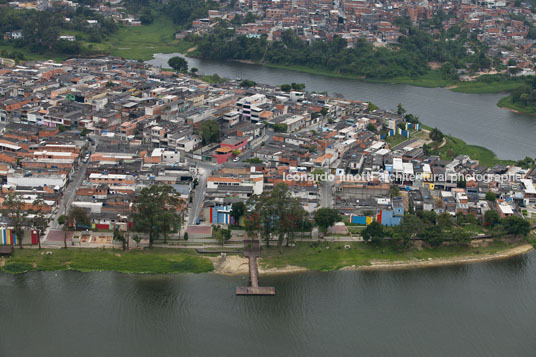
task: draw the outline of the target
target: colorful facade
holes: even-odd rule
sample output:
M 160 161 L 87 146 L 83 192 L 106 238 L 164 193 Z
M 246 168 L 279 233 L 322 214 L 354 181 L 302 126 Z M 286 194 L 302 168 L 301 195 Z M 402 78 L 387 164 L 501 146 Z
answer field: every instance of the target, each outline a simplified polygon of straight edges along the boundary
M 10 229 L 6 229 L 2 228 L 1 230 L 0 228 L 0 242 L 4 245 L 15 245 L 18 243 L 17 238 L 14 232 Z

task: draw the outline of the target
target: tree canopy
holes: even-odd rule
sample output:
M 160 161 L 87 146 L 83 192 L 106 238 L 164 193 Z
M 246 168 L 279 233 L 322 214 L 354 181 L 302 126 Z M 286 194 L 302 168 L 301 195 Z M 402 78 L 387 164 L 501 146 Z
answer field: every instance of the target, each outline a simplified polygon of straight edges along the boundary
M 181 224 L 181 219 L 177 212 L 181 204 L 180 200 L 176 195 L 172 187 L 167 185 L 151 185 L 153 186 L 143 188 L 137 197 L 134 204 L 134 212 L 133 216 L 134 222 L 134 231 L 149 233 L 149 244 L 151 248 L 153 243 L 162 233 L 165 239 L 167 239 L 167 235 L 176 229 L 179 224 Z
M 272 191 L 266 191 L 259 195 L 252 196 L 248 201 L 247 205 L 246 224 L 246 230 L 249 236 L 253 237 L 260 236 L 268 245 L 272 236 L 278 237 L 278 245 L 281 250 L 285 238 L 287 245 L 294 240 L 296 233 L 301 230 L 307 225 L 308 217 L 303 207 L 298 199 L 292 197 L 287 185 L 283 183 L 275 185 Z
M 175 70 L 181 72 L 186 72 L 188 69 L 188 65 L 187 61 L 184 58 L 177 56 L 173 57 L 171 57 L 168 61 L 168 65 Z
M 336 209 L 328 208 L 320 208 L 315 212 L 314 221 L 321 231 L 325 233 L 327 232 L 328 228 L 332 226 L 341 219 L 340 215 Z

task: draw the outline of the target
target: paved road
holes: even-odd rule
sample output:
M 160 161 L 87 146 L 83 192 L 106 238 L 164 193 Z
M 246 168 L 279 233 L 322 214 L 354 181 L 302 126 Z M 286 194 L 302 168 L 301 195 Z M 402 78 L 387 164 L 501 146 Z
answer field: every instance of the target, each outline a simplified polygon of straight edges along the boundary
M 76 171 L 64 192 L 63 196 L 58 207 L 58 209 L 50 225 L 50 229 L 58 229 L 60 225 L 58 224 L 57 220 L 60 215 L 66 214 L 74 200 L 77 187 L 79 187 L 85 176 L 88 164 L 89 163 L 82 163 Z
M 323 182 L 319 184 L 320 198 L 320 207 L 325 208 L 332 208 L 333 206 L 333 182 L 327 181 L 328 182 Z
M 199 216 L 203 202 L 204 201 L 207 183 L 207 179 L 211 172 L 220 166 L 210 163 L 197 161 L 198 173 L 199 173 L 198 180 L 198 184 L 194 192 L 193 202 L 189 212 L 188 221 L 189 225 L 195 224 L 195 222 Z

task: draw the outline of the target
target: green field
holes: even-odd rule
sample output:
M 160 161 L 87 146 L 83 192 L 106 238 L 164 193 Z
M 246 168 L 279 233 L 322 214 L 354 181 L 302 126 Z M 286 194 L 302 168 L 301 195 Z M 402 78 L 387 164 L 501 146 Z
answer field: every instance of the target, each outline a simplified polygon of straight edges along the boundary
M 171 20 L 166 17 L 160 17 L 155 19 L 152 24 L 135 27 L 129 26 L 121 26 L 118 31 L 105 41 L 101 43 L 91 43 L 83 40 L 83 46 L 92 51 L 109 54 L 129 59 L 147 60 L 152 59 L 154 53 L 161 53 L 184 52 L 193 45 L 184 41 L 175 40 L 174 36 L 176 32 L 180 27 L 173 24 Z
M 323 242 L 321 243 L 299 243 L 294 247 L 285 248 L 281 254 L 276 247 L 263 249 L 260 264 L 265 268 L 282 268 L 288 266 L 297 266 L 318 271 L 332 271 L 348 266 L 369 266 L 372 260 L 378 260 L 390 262 L 408 261 L 416 259 L 421 260 L 444 258 L 473 257 L 485 254 L 490 254 L 514 247 L 515 245 L 499 242 L 493 243 L 486 247 L 451 247 L 443 246 L 431 249 L 427 248 L 420 250 L 413 248 L 406 250 L 401 250 L 389 242 L 378 246 L 366 243 L 345 243 Z M 344 249 L 344 245 L 350 245 L 351 249 Z
M 30 271 L 57 271 L 62 270 L 87 271 L 115 271 L 125 273 L 148 273 L 152 274 L 169 273 L 198 273 L 209 272 L 213 270 L 213 265 L 211 261 L 198 255 L 193 251 L 170 249 L 154 249 L 139 251 L 122 252 L 118 250 L 104 249 L 44 249 L 40 250 L 32 249 L 15 250 L 14 255 L 10 258 L 2 258 L 4 264 L 0 264 L 0 271 L 11 273 L 20 273 Z M 52 252 L 52 255 L 48 255 L 44 252 Z
M 495 93 L 502 93 L 509 92 L 523 86 L 524 82 L 517 80 L 502 80 L 504 81 L 484 82 L 477 81 L 465 82 L 458 83 L 455 88 L 451 88 L 452 91 L 457 92 L 468 93 L 472 94 Z
M 390 146 L 392 148 L 397 145 L 402 143 L 405 141 L 410 140 L 405 137 L 401 135 L 397 134 L 395 135 L 386 137 L 385 140 Z
M 442 158 L 447 159 L 451 159 L 458 155 L 468 155 L 471 159 L 478 160 L 483 165 L 491 167 L 499 163 L 505 164 L 507 165 L 513 163 L 510 161 L 502 160 L 498 159 L 494 152 L 484 147 L 473 145 L 469 145 L 462 140 L 451 136 L 446 136 L 447 140 L 446 144 L 442 148 L 438 149 Z
M 425 75 L 416 78 L 404 77 L 400 77 L 389 79 L 370 79 L 348 74 L 340 74 L 327 70 L 309 67 L 305 66 L 289 65 L 263 64 L 267 67 L 283 69 L 331 77 L 340 78 L 359 80 L 376 83 L 399 84 L 405 84 L 423 87 L 444 87 L 453 84 L 454 82 L 441 78 L 441 74 L 437 71 L 430 71 Z
M 113 34 L 99 43 L 88 41 L 89 35 L 85 33 L 76 31 L 63 31 L 61 35 L 75 35 L 80 42 L 82 49 L 80 56 L 111 55 L 121 57 L 128 59 L 145 60 L 152 59 L 154 53 L 162 53 L 185 52 L 194 45 L 185 41 L 176 40 L 174 37 L 176 32 L 180 30 L 180 26 L 175 25 L 169 18 L 163 16 L 156 18 L 152 24 L 134 27 L 133 26 L 119 25 L 119 29 Z M 3 42 L 0 46 L 0 51 L 4 49 L 9 52 L 18 51 L 22 52 L 25 56 L 25 60 L 47 60 L 52 59 L 59 62 L 71 56 L 53 53 L 37 54 L 24 49 L 15 48 Z
M 9 52 L 7 53 L 17 52 L 21 52 L 24 56 L 24 60 L 40 60 L 44 61 L 49 60 L 53 60 L 57 62 L 62 62 L 65 58 L 65 56 L 54 54 L 44 53 L 46 54 L 39 54 L 30 52 L 27 48 L 17 48 L 11 45 L 6 43 L 6 41 L 2 41 L 4 42 L 0 42 L 0 53 L 4 50 Z
M 520 113 L 532 115 L 536 115 L 536 107 L 526 106 L 519 103 L 513 103 L 512 98 L 512 96 L 507 96 L 502 98 L 501 98 L 497 104 L 499 107 L 508 109 L 513 110 Z

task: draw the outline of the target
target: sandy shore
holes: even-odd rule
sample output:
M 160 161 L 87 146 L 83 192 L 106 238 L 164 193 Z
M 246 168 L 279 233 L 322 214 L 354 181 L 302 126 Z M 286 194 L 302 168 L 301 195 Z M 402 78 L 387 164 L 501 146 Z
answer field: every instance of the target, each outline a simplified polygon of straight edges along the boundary
M 426 260 L 394 261 L 382 261 L 376 260 L 371 262 L 371 265 L 365 266 L 358 266 L 354 265 L 341 268 L 340 270 L 389 270 L 406 269 L 421 268 L 473 263 L 490 261 L 508 258 L 524 254 L 534 249 L 529 243 L 510 249 L 491 254 L 484 254 L 477 256 L 465 256 L 449 258 L 442 258 Z M 214 272 L 218 274 L 229 275 L 245 275 L 249 273 L 248 264 L 248 259 L 239 256 L 232 255 L 225 257 L 219 257 L 211 258 L 215 268 Z M 305 272 L 309 270 L 307 268 L 295 266 L 285 266 L 287 267 L 264 269 L 260 266 L 258 271 L 262 274 L 275 274 Z
M 234 255 L 228 255 L 230 256 L 211 258 L 214 265 L 214 272 L 218 274 L 229 275 L 245 275 L 249 274 L 248 259 L 240 256 Z M 304 272 L 309 270 L 303 267 L 293 266 L 287 266 L 283 268 L 276 268 L 264 269 L 259 265 L 259 274 L 278 274 L 285 273 Z
M 355 266 L 345 267 L 340 270 L 383 270 L 406 269 L 414 268 L 433 267 L 482 262 L 503 259 L 512 257 L 524 254 L 534 249 L 532 245 L 528 244 L 525 244 L 520 246 L 506 250 L 491 254 L 485 254 L 474 256 L 446 258 L 442 258 L 426 260 L 394 261 L 372 261 L 370 266 Z

